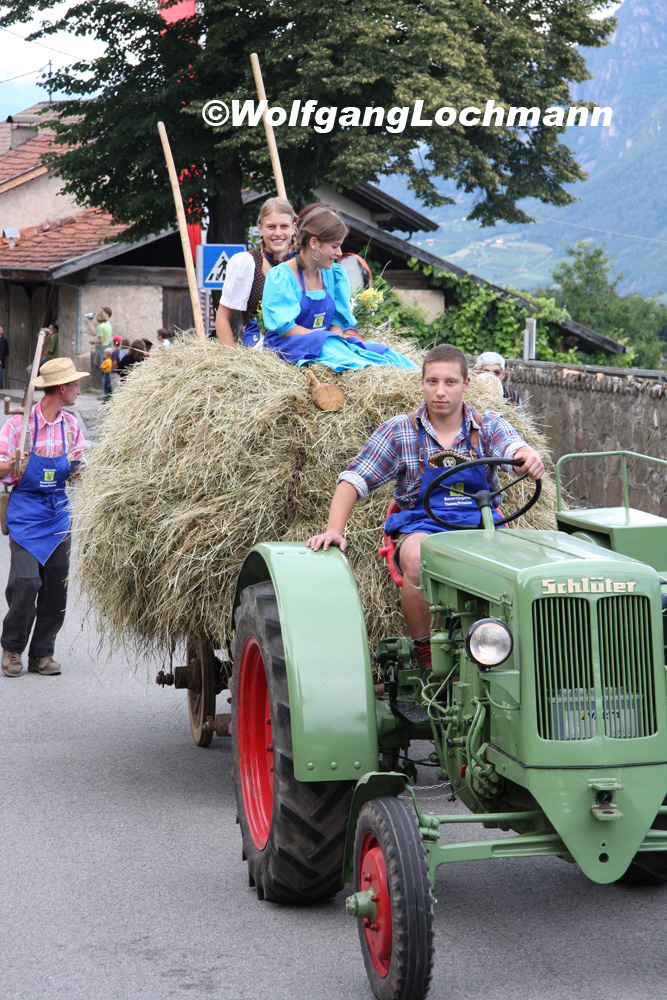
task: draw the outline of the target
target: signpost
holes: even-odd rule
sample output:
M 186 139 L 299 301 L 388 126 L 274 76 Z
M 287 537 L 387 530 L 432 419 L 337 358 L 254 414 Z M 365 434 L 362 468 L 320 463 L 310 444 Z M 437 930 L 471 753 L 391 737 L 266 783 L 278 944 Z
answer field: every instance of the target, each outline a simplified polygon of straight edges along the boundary
M 200 244 L 197 248 L 197 283 L 205 298 L 204 315 L 208 334 L 210 318 L 210 289 L 223 289 L 229 259 L 235 254 L 247 250 L 244 244 Z

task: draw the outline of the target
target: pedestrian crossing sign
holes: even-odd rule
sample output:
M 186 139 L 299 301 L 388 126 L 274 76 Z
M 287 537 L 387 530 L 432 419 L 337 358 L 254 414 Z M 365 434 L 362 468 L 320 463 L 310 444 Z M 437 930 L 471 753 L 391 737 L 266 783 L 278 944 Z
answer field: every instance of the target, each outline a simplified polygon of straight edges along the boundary
M 236 253 L 245 251 L 246 247 L 242 244 L 204 244 L 197 247 L 197 274 L 199 287 L 203 289 L 221 289 L 224 285 L 229 259 Z

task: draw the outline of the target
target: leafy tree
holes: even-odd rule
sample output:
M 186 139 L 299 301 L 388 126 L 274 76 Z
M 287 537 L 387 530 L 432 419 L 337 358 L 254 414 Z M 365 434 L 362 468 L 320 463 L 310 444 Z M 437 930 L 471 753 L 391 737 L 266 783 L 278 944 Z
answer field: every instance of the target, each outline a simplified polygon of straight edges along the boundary
M 459 347 L 468 355 L 475 356 L 486 350 L 495 350 L 507 358 L 522 357 L 525 319 L 530 316 L 537 319 L 537 360 L 573 363 L 591 363 L 591 358 L 574 349 L 564 350 L 562 344 L 562 331 L 559 324 L 571 318 L 565 309 L 556 306 L 554 299 L 522 292 L 521 297 L 530 301 L 532 307 L 485 284 L 479 285 L 468 276 L 461 276 L 423 264 L 412 257 L 409 266 L 429 277 L 431 286 L 444 289 L 446 301 L 445 313 L 428 323 L 422 310 L 405 304 L 383 278 L 379 265 L 369 261 L 374 277 L 373 290 L 355 294 L 352 304 L 362 335 L 372 337 L 377 328 L 387 323 L 394 330 L 417 341 L 420 346 L 428 349 L 439 343 L 449 342 Z
M 192 168 L 183 179 L 183 195 L 194 217 L 208 214 L 211 240 L 241 240 L 244 235 L 241 189 L 247 183 L 257 190 L 274 188 L 262 127 L 206 127 L 200 110 L 209 99 L 255 98 L 249 52 L 259 52 L 269 101 L 289 108 L 293 100 L 310 98 L 333 107 L 403 107 L 423 98 L 425 118 L 442 106 L 484 108 L 486 101 L 528 108 L 570 104 L 569 84 L 587 77 L 577 46 L 602 46 L 615 22 L 590 17 L 606 7 L 606 0 L 335 0 L 277 0 L 257 4 L 244 0 L 202 0 L 196 17 L 166 27 L 155 0 L 82 0 L 30 37 L 44 37 L 58 30 L 95 37 L 107 44 L 104 56 L 75 63 L 53 75 L 53 88 L 68 95 L 58 129 L 60 141 L 76 146 L 56 163 L 67 189 L 82 203 L 100 206 L 128 225 L 126 240 L 156 233 L 173 222 L 174 212 L 156 129 L 157 120 L 165 121 L 179 167 Z M 573 200 L 563 187 L 583 176 L 568 148 L 559 144 L 557 126 L 467 127 L 457 124 L 447 127 L 408 126 L 402 133 L 370 126 L 319 133 L 310 128 L 280 128 L 278 136 L 287 189 L 293 199 L 305 197 L 323 181 L 342 189 L 391 171 L 406 174 L 412 187 L 427 206 L 446 201 L 437 192 L 438 178 L 455 178 L 462 189 L 480 193 L 472 216 L 487 224 L 495 220 L 528 221 L 516 199 L 532 196 L 555 205 Z M 12 26 L 54 9 L 57 0 L 18 0 L 0 7 L 0 26 Z
M 629 361 L 636 367 L 655 369 L 661 366 L 662 345 L 660 337 L 667 324 L 667 306 L 656 298 L 645 298 L 637 294 L 620 296 L 616 290 L 624 274 L 612 275 L 613 257 L 608 256 L 604 247 L 594 247 L 583 241 L 579 241 L 565 249 L 571 261 L 559 264 L 553 271 L 553 278 L 558 287 L 548 289 L 546 294 L 553 294 L 557 303 L 565 308 L 573 319 L 625 344 L 630 348 L 631 356 L 623 360 L 626 365 Z M 610 359 L 600 363 L 611 364 Z

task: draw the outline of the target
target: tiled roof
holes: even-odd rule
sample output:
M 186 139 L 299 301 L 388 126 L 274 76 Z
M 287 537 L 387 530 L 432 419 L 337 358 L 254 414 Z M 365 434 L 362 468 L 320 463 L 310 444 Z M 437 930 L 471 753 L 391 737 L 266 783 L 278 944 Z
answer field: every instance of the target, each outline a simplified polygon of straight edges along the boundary
M 0 183 L 6 181 L 35 168 L 41 166 L 41 158 L 44 153 L 53 152 L 64 153 L 67 147 L 58 147 L 53 144 L 54 133 L 50 131 L 42 131 L 40 134 L 8 150 L 0 155 Z
M 20 239 L 0 238 L 0 270 L 10 269 L 48 271 L 71 260 L 98 250 L 103 242 L 121 234 L 127 227 L 123 224 L 115 224 L 111 217 L 98 209 L 89 209 L 77 215 L 20 230 Z

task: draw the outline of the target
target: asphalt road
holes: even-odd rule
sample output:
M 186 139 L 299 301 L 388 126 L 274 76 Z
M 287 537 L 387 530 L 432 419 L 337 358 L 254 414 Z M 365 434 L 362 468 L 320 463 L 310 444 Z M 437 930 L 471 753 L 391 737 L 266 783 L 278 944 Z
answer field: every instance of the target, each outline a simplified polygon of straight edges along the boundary
M 163 1000 L 170 997 L 223 1000 L 371 1000 L 353 920 L 344 915 L 344 892 L 330 903 L 298 909 L 259 902 L 248 884 L 235 815 L 229 740 L 215 739 L 209 749 L 197 749 L 191 740 L 184 693 L 154 686 L 155 665 L 137 664 L 120 648 L 98 648 L 95 633 L 81 606 L 72 606 L 56 652 L 65 669 L 60 677 L 0 677 L 0 997 L 15 1000 Z M 431 998 L 520 1000 L 664 1000 L 667 889 L 596 886 L 571 866 L 554 859 L 460 863 L 439 870 L 436 888 L 436 963 Z M 0 537 L 0 579 L 6 579 L 9 545 Z M 464 827 L 456 835 L 473 837 L 475 828 Z

